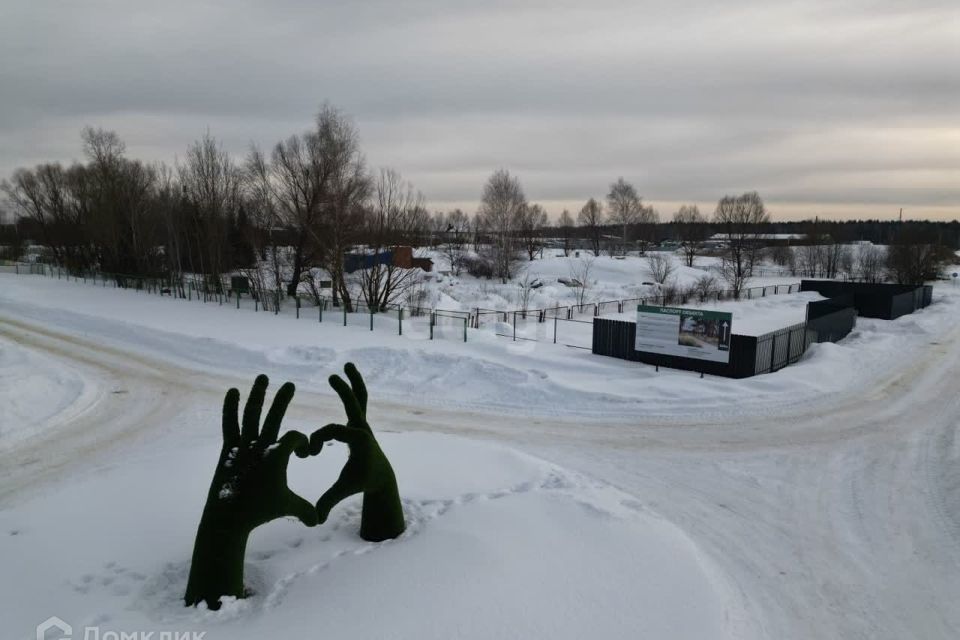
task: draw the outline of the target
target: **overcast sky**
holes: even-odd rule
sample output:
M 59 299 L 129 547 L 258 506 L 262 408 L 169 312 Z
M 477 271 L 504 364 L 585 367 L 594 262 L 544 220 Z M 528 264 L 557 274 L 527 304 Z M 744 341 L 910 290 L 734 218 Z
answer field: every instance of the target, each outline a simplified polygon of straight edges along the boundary
M 253 142 L 266 146 L 309 127 L 320 103 L 328 101 L 354 117 L 370 165 L 394 167 L 424 192 L 433 210 L 460 205 L 472 213 L 487 175 L 502 166 L 519 176 L 530 200 L 544 203 L 554 217 L 566 206 L 575 212 L 589 196 L 603 197 L 610 182 L 623 175 L 666 218 L 683 202 L 696 202 L 709 213 L 721 195 L 757 189 L 775 217 L 894 217 L 902 206 L 906 217 L 960 218 L 960 1 L 842 1 L 502 2 L 253 0 L 222 3 L 172 0 L 145 2 L 0 0 L 0 177 L 19 166 L 81 157 L 79 130 L 88 124 L 118 131 L 133 157 L 171 162 L 208 129 L 239 159 Z

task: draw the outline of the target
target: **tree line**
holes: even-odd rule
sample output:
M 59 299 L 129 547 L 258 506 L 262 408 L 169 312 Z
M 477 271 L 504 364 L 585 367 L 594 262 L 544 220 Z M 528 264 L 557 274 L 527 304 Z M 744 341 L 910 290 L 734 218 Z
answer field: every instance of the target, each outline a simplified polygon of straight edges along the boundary
M 310 129 L 277 142 L 267 151 L 254 146 L 241 161 L 234 160 L 209 133 L 193 143 L 176 165 L 150 164 L 128 157 L 124 143 L 115 132 L 87 127 L 81 133 L 85 161 L 65 166 L 55 161 L 17 170 L 0 187 L 22 222 L 1 232 L 0 240 L 12 255 L 23 250 L 16 245 L 26 233 L 47 247 L 55 263 L 73 271 L 97 270 L 118 276 L 159 276 L 182 284 L 184 274 L 201 274 L 210 287 L 218 287 L 226 274 L 243 272 L 258 290 L 295 294 L 303 284 L 319 299 L 322 285 L 330 285 L 334 299 L 350 307 L 359 299 L 374 308 L 390 305 L 417 288 L 416 274 L 389 261 L 369 260 L 354 278 L 345 273 L 344 255 L 357 250 L 373 255 L 404 245 L 436 248 L 444 253 L 453 270 L 509 281 L 523 259 L 534 260 L 548 242 L 560 242 L 565 253 L 576 247 L 616 255 L 645 250 L 665 240 L 676 241 L 690 267 L 715 233 L 723 236 L 721 276 L 737 291 L 763 256 L 820 274 L 836 273 L 846 258 L 838 247 L 853 239 L 894 246 L 881 260 L 885 270 L 897 280 L 929 276 L 934 264 L 947 260 L 945 248 L 960 246 L 960 226 L 956 223 L 827 222 L 772 222 L 761 197 L 755 192 L 720 198 L 711 217 L 701 213 L 696 205 L 683 205 L 665 222 L 622 176 L 611 183 L 604 198 L 589 198 L 575 215 L 565 209 L 552 224 L 543 206 L 528 201 L 519 179 L 503 168 L 493 172 L 482 188 L 480 206 L 472 217 L 461 210 L 429 213 L 424 196 L 394 169 L 368 167 L 352 120 L 331 105 L 322 106 Z M 803 233 L 818 249 L 761 254 L 764 236 L 779 233 Z

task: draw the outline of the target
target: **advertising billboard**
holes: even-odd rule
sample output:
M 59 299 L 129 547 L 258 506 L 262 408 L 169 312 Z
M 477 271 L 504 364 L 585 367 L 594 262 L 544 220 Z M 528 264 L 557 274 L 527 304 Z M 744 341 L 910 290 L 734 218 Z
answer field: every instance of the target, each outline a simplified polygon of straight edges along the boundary
M 732 313 L 682 308 L 638 305 L 636 339 L 635 349 L 639 351 L 728 363 L 732 330 Z

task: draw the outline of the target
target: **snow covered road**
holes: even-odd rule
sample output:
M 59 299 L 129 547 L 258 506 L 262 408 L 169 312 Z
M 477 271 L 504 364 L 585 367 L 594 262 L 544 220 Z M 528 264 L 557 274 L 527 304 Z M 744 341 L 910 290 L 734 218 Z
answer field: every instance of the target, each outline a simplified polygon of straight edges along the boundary
M 827 375 L 830 367 L 858 380 L 836 381 L 838 391 L 800 402 L 764 403 L 750 401 L 701 411 L 686 397 L 676 397 L 677 412 L 615 413 L 608 422 L 596 411 L 578 417 L 556 405 L 520 418 L 503 407 L 442 406 L 410 396 L 377 403 L 373 423 L 395 432 L 436 431 L 501 442 L 618 488 L 648 512 L 677 525 L 717 571 L 716 579 L 727 596 L 725 630 L 730 637 L 791 638 L 956 638 L 960 632 L 960 464 L 960 330 L 951 320 L 958 306 L 957 296 L 946 296 L 930 309 L 898 322 L 913 333 L 907 350 L 899 337 L 869 332 L 875 321 L 861 321 L 865 337 L 850 336 L 861 351 L 882 346 L 893 353 L 897 366 L 879 367 L 884 359 L 832 360 L 845 346 L 825 345 L 810 360 L 754 382 L 757 390 L 794 377 Z M 247 385 L 261 363 L 273 376 L 284 375 L 285 364 L 267 360 L 238 368 L 251 351 L 184 332 L 166 355 L 158 353 L 149 327 L 87 315 L 81 326 L 72 316 L 46 317 L 41 307 L 4 304 L 0 290 L 0 346 L 15 344 L 15 353 L 31 362 L 60 362 L 63 380 L 84 380 L 89 388 L 54 406 L 40 424 L 26 425 L 36 436 L 0 446 L 0 510 L 29 506 L 37 493 L 68 481 L 82 471 L 110 467 L 118 451 L 138 451 L 177 429 L 178 423 L 214 414 L 225 387 Z M 291 368 L 300 386 L 289 419 L 301 422 L 341 411 L 328 389 L 301 384 L 305 369 Z M 317 363 L 324 377 L 337 365 Z M 723 387 L 748 392 L 751 386 Z

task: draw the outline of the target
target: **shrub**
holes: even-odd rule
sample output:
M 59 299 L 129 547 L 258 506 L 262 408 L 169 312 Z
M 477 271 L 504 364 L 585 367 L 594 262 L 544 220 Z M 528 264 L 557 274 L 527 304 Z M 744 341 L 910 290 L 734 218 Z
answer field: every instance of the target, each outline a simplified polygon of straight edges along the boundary
M 482 278 L 491 279 L 495 274 L 494 264 L 492 260 L 484 256 L 465 256 L 463 259 L 463 265 L 469 275 L 478 278 Z

